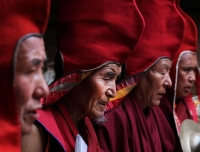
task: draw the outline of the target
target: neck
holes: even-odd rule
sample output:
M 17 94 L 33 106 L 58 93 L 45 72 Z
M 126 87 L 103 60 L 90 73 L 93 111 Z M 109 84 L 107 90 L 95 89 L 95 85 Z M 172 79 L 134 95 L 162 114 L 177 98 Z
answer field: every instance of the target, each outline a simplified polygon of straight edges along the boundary
M 145 95 L 144 91 L 145 93 L 144 89 L 141 89 L 140 86 L 135 85 L 137 86 L 133 89 L 133 93 L 137 100 L 142 110 L 143 110 L 147 107 Z
M 78 122 L 83 118 L 84 118 L 84 117 L 79 107 L 76 103 L 75 100 L 74 102 L 70 96 L 70 93 L 69 93 L 65 96 L 64 100 L 66 107 L 75 125 L 78 126 Z

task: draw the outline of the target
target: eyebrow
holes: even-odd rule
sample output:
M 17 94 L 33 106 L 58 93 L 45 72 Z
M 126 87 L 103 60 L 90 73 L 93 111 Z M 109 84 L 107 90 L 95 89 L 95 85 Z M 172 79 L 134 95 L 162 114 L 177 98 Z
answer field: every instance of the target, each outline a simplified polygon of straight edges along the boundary
M 165 63 L 162 67 L 165 69 L 169 70 L 171 68 L 167 65 Z
M 39 59 L 33 59 L 32 61 L 31 59 L 31 64 L 34 66 L 36 66 L 40 64 L 42 61 L 45 65 L 46 64 L 48 60 L 46 59 L 43 60 Z
M 185 69 L 198 69 L 198 66 L 189 66 L 187 67 L 182 67 Z

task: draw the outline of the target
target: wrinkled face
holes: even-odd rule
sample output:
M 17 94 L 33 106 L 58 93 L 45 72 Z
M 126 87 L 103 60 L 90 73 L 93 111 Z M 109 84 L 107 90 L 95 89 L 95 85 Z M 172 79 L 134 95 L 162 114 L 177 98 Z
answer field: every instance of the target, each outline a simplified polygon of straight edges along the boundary
M 20 121 L 22 130 L 22 134 L 25 134 L 30 132 L 32 128 L 33 123 L 39 116 L 36 111 L 36 110 L 41 108 L 40 99 L 48 94 L 48 87 L 43 77 L 42 72 L 43 65 L 45 60 L 46 60 L 46 56 L 44 48 L 44 43 L 42 38 L 34 37 L 29 37 L 24 41 L 20 44 L 18 52 L 16 57 L 14 73 L 14 83 L 13 85 L 16 93 L 16 97 L 18 104 L 20 116 Z
M 80 111 L 84 116 L 88 116 L 94 118 L 98 118 L 104 116 L 105 107 L 111 97 L 115 97 L 116 93 L 116 80 L 121 71 L 121 67 L 115 64 L 109 64 L 109 65 L 102 67 L 102 68 L 95 71 L 91 74 L 82 82 L 75 88 L 72 91 L 71 95 L 75 104 L 76 104 Z
M 188 52 L 188 53 L 183 54 L 180 60 L 178 68 L 178 77 L 176 93 L 176 98 L 181 98 L 185 97 L 189 94 L 196 79 L 196 73 L 198 69 L 198 64 L 196 55 Z
M 172 62 L 168 59 L 166 58 L 162 58 L 146 72 L 146 74 L 141 80 L 138 85 L 140 85 L 141 93 L 140 101 L 141 99 L 143 103 L 144 102 L 142 106 L 144 108 L 148 106 L 149 107 L 158 106 L 160 103 L 161 98 L 163 97 L 166 92 L 166 88 L 171 87 L 172 83 L 169 74 Z

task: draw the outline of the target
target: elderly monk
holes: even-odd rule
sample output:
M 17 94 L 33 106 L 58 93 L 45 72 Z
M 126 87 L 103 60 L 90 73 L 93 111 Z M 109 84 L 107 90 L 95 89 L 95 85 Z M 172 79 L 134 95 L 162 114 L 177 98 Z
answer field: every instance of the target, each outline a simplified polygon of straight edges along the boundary
M 115 82 L 121 71 L 121 66 L 132 53 L 140 37 L 144 27 L 144 23 L 139 11 L 134 2 L 130 1 L 114 0 L 109 1 L 105 0 L 83 0 L 78 2 L 61 0 L 59 5 L 58 20 L 58 48 L 61 52 L 64 70 L 64 74 L 50 85 L 50 93 L 48 97 L 43 100 L 44 107 L 40 112 L 40 117 L 34 131 L 29 138 L 23 141 L 24 146 L 24 151 L 48 151 L 63 151 L 72 152 L 77 151 L 100 152 L 100 147 L 95 132 L 89 118 L 93 118 L 97 121 L 104 121 L 104 115 L 105 107 L 111 97 L 115 97 L 116 91 L 116 86 Z M 28 142 L 32 145 L 26 146 Z M 84 144 L 84 148 L 79 146 Z
M 48 19 L 50 1 L 46 0 L 1 0 L 0 3 L 1 7 L 0 12 L 1 16 L 0 29 L 0 34 L 1 38 L 0 45 L 0 57 L 1 55 L 0 66 L 1 70 L 0 81 L 1 86 L 0 93 L 1 91 L 0 99 L 1 103 L 0 108 L 0 122 L 1 126 L 0 141 L 0 152 L 21 152 L 20 143 L 21 133 L 24 134 L 30 132 L 33 122 L 37 118 L 36 109 L 41 107 L 39 100 L 42 97 L 46 96 L 48 92 L 48 88 L 42 76 L 42 68 L 45 57 L 46 58 L 43 41 L 41 34 L 44 33 Z M 41 62 L 34 62 L 39 60 Z
M 169 152 L 173 152 L 175 147 L 175 139 L 172 131 L 162 112 L 159 108 L 160 101 L 166 92 L 166 89 L 172 85 L 169 75 L 172 62 L 171 59 L 180 45 L 183 37 L 183 33 L 185 25 L 182 17 L 181 17 L 174 4 L 174 0 L 168 1 L 153 1 L 153 3 L 145 3 L 145 0 L 138 0 L 136 3 L 144 18 L 145 22 L 145 29 L 135 51 L 127 61 L 127 78 L 117 84 L 117 93 L 116 98 L 110 100 L 107 106 L 107 110 L 104 115 L 108 120 L 104 123 L 98 123 L 94 122 L 94 126 L 100 145 L 102 151 L 108 152 L 160 152 L 164 151 Z M 167 26 L 169 22 L 171 26 Z
M 177 5 L 180 12 L 184 18 L 186 22 L 186 27 L 183 40 L 180 47 L 173 60 L 172 69 L 170 74 L 173 83 L 173 87 L 168 90 L 165 98 L 163 98 L 163 102 L 160 106 L 171 126 L 173 130 L 177 140 L 177 151 L 181 151 L 181 149 L 179 141 L 179 137 L 180 127 L 182 123 L 185 119 L 191 119 L 195 121 L 195 122 L 199 122 L 199 116 L 200 116 L 199 112 L 200 104 L 199 100 L 200 82 L 196 52 L 197 48 L 197 30 L 196 26 L 194 22 L 186 13 L 182 11 L 179 4 L 179 0 L 176 1 Z

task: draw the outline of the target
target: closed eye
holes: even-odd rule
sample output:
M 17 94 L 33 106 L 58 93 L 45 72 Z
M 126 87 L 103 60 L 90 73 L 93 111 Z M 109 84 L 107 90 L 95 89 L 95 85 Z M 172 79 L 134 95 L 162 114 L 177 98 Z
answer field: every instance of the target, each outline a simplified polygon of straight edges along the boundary
M 103 79 L 107 80 L 114 79 L 112 78 L 116 79 L 117 78 L 115 73 L 113 72 L 107 72 L 104 77 Z
M 25 73 L 28 74 L 34 73 L 35 70 L 30 70 Z

